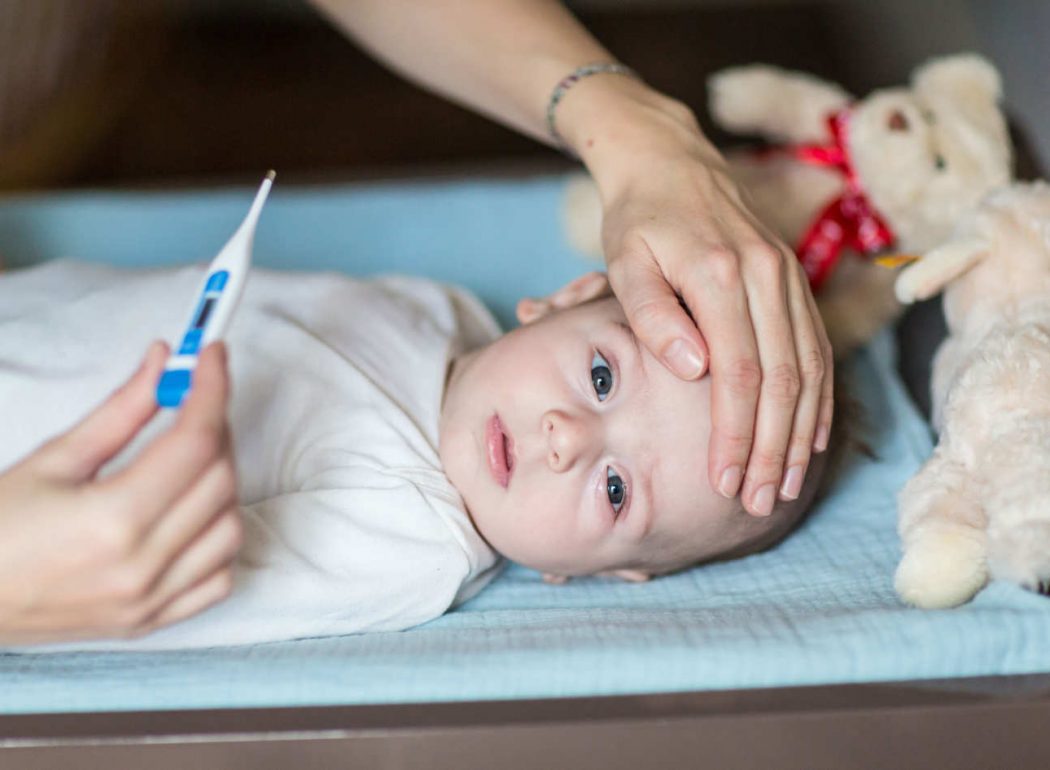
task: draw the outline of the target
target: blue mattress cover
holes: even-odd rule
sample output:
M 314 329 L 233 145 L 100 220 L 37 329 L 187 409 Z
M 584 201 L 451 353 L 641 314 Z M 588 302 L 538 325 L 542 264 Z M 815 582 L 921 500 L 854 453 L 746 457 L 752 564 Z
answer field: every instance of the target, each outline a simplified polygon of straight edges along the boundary
M 773 551 L 636 585 L 594 578 L 547 586 L 534 571 L 513 566 L 478 597 L 442 618 L 408 631 L 185 652 L 36 655 L 0 654 L 0 713 L 448 701 L 637 693 L 1007 674 L 1050 671 L 1050 600 L 1009 585 L 994 584 L 961 610 L 921 611 L 902 606 L 893 594 L 892 576 L 900 551 L 895 529 L 895 493 L 932 448 L 927 427 L 910 403 L 895 372 L 893 338 L 886 333 L 850 362 L 857 393 L 868 409 L 877 460 L 856 459 L 804 527 Z M 519 295 L 547 291 L 590 266 L 563 243 L 559 218 L 564 178 L 545 177 L 512 181 L 485 180 L 275 189 L 256 238 L 256 263 L 273 267 L 338 269 L 355 273 L 414 272 L 464 284 L 478 293 L 507 325 Z M 250 189 L 169 194 L 77 194 L 0 200 L 0 253 L 16 266 L 63 255 L 135 266 L 206 260 L 216 252 L 246 211 Z

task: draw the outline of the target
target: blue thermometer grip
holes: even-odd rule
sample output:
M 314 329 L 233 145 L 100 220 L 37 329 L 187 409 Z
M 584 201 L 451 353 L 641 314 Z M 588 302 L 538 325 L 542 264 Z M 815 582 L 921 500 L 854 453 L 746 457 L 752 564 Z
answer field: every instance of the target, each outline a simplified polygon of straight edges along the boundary
M 227 270 L 219 270 L 209 275 L 194 312 L 191 317 L 191 321 L 183 336 L 178 351 L 170 360 L 157 386 L 156 397 L 158 405 L 162 407 L 175 408 L 179 407 L 192 386 L 192 377 L 201 348 L 201 343 L 215 307 L 221 299 L 228 282 L 229 274 Z

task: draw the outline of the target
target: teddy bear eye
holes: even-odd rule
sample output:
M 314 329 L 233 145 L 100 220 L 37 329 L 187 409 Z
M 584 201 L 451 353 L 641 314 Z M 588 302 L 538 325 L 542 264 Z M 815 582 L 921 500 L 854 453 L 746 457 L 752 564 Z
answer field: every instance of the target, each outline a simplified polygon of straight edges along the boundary
M 934 156 L 934 165 L 937 171 L 943 171 L 946 167 L 946 162 L 943 156 L 939 154 Z
M 909 130 L 909 121 L 901 110 L 895 110 L 888 115 L 887 124 L 889 129 L 895 131 L 905 131 Z

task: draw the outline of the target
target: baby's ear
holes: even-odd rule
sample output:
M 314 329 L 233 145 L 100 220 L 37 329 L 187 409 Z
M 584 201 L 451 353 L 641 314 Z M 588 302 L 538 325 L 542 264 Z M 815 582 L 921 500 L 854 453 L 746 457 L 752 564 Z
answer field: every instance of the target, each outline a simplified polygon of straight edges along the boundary
M 633 569 L 616 569 L 595 573 L 600 577 L 608 577 L 620 579 L 629 582 L 639 583 L 648 581 L 651 577 L 651 573 L 643 570 Z M 544 582 L 549 584 L 560 585 L 566 583 L 569 578 L 563 575 L 558 575 L 550 573 L 544 573 L 542 577 Z
M 618 569 L 600 572 L 598 576 L 617 578 L 627 582 L 641 583 L 650 580 L 652 576 L 650 572 L 644 570 L 634 569 Z
M 534 322 L 554 311 L 566 309 L 611 293 L 611 288 L 605 273 L 594 271 L 585 274 L 575 279 L 546 297 L 541 299 L 525 298 L 518 302 L 516 313 L 519 323 L 526 324 Z

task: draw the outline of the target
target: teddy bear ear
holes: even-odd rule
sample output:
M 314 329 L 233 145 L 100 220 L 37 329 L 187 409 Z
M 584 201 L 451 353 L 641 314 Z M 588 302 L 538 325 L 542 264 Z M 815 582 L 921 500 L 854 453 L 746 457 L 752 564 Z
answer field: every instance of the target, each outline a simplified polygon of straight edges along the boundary
M 1001 80 L 998 71 L 988 60 L 979 55 L 970 53 L 949 56 L 932 60 L 919 68 L 913 75 L 912 84 L 915 90 L 921 95 L 943 94 L 962 101 L 974 100 L 995 103 L 1001 98 Z

